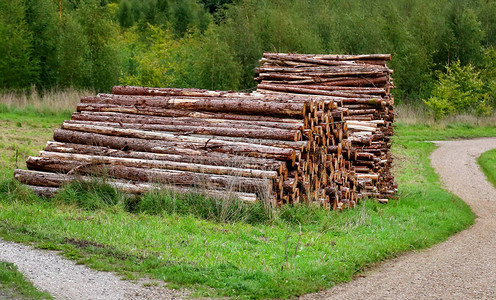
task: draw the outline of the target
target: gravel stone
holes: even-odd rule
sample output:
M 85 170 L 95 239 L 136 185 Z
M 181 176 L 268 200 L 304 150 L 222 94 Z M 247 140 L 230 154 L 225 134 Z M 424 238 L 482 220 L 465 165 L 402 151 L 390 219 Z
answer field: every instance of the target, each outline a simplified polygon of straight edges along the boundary
M 140 283 L 134 283 L 130 281 L 124 281 L 114 274 L 109 272 L 95 271 L 83 265 L 78 265 L 73 261 L 62 258 L 57 252 L 44 250 L 34 249 L 33 247 L 6 241 L 0 240 L 0 261 L 6 261 L 15 264 L 20 272 L 40 290 L 48 292 L 56 299 L 96 299 L 100 300 L 109 299 L 180 299 L 187 296 L 187 291 L 174 290 L 152 285 L 146 286 Z
M 476 223 L 468 229 L 450 237 L 447 241 L 422 251 L 411 252 L 374 267 L 360 278 L 325 291 L 306 295 L 300 298 L 307 299 L 496 299 L 496 191 L 479 168 L 476 159 L 485 151 L 496 148 L 496 138 L 483 138 L 481 139 L 448 141 L 434 142 L 440 147 L 431 154 L 431 161 L 445 188 L 463 199 L 472 209 L 477 216 Z M 424 201 L 430 201 L 427 197 Z

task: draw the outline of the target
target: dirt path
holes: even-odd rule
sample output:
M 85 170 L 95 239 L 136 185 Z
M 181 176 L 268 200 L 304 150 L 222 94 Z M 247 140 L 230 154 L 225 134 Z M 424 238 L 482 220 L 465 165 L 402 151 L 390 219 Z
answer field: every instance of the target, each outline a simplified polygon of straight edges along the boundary
M 445 242 L 423 251 L 407 254 L 383 264 L 366 274 L 367 276 L 319 293 L 307 295 L 303 299 L 432 299 L 496 299 L 496 191 L 486 180 L 475 161 L 485 151 L 496 148 L 496 138 L 486 138 L 482 139 L 435 142 L 440 147 L 431 154 L 432 164 L 447 189 L 460 197 L 469 205 L 478 217 L 474 226 L 452 237 Z
M 76 265 L 74 261 L 67 260 L 63 258 L 55 252 L 35 249 L 29 246 L 19 244 L 0 240 L 0 261 L 7 261 L 15 264 L 21 273 L 40 290 L 48 292 L 56 299 L 114 299 L 177 299 L 185 296 L 185 292 L 171 290 L 156 286 L 145 286 L 128 281 L 124 281 L 112 273 L 92 270 L 85 266 L 81 265 Z

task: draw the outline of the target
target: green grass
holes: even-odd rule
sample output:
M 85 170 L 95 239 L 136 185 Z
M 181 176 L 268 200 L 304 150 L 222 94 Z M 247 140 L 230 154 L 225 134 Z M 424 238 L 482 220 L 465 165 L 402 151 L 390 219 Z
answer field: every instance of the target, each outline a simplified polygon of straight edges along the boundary
M 0 299 L 54 299 L 47 293 L 38 291 L 30 282 L 26 281 L 24 277 L 17 269 L 13 264 L 5 262 L 0 261 Z
M 384 206 L 369 201 L 354 210 L 341 213 L 326 212 L 302 207 L 286 208 L 270 219 L 260 216 L 252 220 L 218 219 L 214 201 L 209 211 L 199 211 L 196 204 L 203 199 L 193 195 L 180 199 L 151 193 L 138 202 L 110 191 L 104 193 L 70 187 L 58 197 L 52 200 L 40 199 L 8 179 L 3 180 L 0 201 L 0 236 L 7 239 L 32 243 L 41 248 L 62 250 L 64 255 L 101 270 L 115 270 L 130 278 L 145 275 L 170 282 L 172 287 L 191 287 L 198 295 L 217 296 L 226 295 L 247 298 L 288 297 L 322 289 L 347 280 L 369 264 L 411 249 L 420 249 L 446 239 L 449 235 L 465 228 L 473 222 L 473 216 L 465 204 L 439 187 L 437 178 L 429 164 L 428 156 L 435 146 L 415 140 L 428 140 L 496 135 L 495 127 L 477 127 L 466 124 L 436 126 L 404 125 L 399 123 L 393 151 L 396 156 L 396 175 L 400 185 L 399 200 Z M 32 113 L 28 110 L 21 113 L 10 110 L 0 115 L 4 142 L 13 146 L 0 149 L 2 170 L 7 178 L 11 176 L 15 146 L 22 145 L 22 154 L 17 163 L 22 167 L 25 156 L 36 154 L 50 137 L 54 128 L 69 115 L 65 114 L 48 115 Z M 36 137 L 33 143 L 24 143 Z
M 252 298 L 287 298 L 328 288 L 340 282 L 350 280 L 364 268 L 376 262 L 410 250 L 421 249 L 445 240 L 451 235 L 473 224 L 474 217 L 468 206 L 458 198 L 443 190 L 428 158 L 435 147 L 432 143 L 416 141 L 457 137 L 496 135 L 495 127 L 480 128 L 454 124 L 452 128 L 410 126 L 399 125 L 393 148 L 396 177 L 399 183 L 399 200 L 383 205 L 368 200 L 356 209 L 339 213 L 304 207 L 288 207 L 279 211 L 272 217 L 265 216 L 258 210 L 247 212 L 244 218 L 219 218 L 224 210 L 217 208 L 217 202 L 208 202 L 207 209 L 197 209 L 203 198 L 196 195 L 167 197 L 159 193 L 151 193 L 142 199 L 127 198 L 103 186 L 98 188 L 69 186 L 60 196 L 50 200 L 39 198 L 11 180 L 12 161 L 4 161 L 4 178 L 0 186 L 0 238 L 32 244 L 40 248 L 60 250 L 67 257 L 100 270 L 117 271 L 127 278 L 145 276 L 169 282 L 168 286 L 176 288 L 186 287 L 192 289 L 197 296 Z M 35 130 L 28 123 L 31 117 L 18 116 L 18 120 L 26 129 L 23 135 Z M 44 141 L 26 146 L 31 154 L 44 145 Z M 35 123 L 56 124 L 61 119 L 46 119 Z M 49 139 L 51 134 L 38 132 L 40 140 Z M 8 122 L 9 127 L 5 131 L 10 130 L 16 123 Z
M 423 124 L 409 125 L 399 122 L 396 125 L 396 141 L 427 141 L 442 140 L 466 138 L 487 137 L 496 136 L 496 126 L 479 126 L 468 123 L 459 123 L 437 124 L 433 125 Z
M 486 176 L 489 182 L 491 182 L 496 189 L 496 149 L 495 149 L 484 152 L 478 159 L 478 162 Z

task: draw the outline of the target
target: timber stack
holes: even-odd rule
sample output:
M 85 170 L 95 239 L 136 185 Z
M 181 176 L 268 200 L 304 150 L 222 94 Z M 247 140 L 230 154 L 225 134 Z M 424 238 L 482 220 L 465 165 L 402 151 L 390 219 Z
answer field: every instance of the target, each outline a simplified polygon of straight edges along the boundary
M 332 99 L 339 107 L 332 115 L 328 125 L 341 124 L 347 131 L 346 139 L 341 143 L 344 156 L 351 165 L 350 172 L 355 172 L 359 185 L 358 196 L 369 196 L 385 201 L 393 196 L 397 190 L 397 185 L 391 172 L 392 161 L 391 148 L 391 138 L 393 134 L 394 110 L 394 98 L 389 91 L 394 87 L 391 75 L 394 72 L 385 65 L 392 57 L 388 54 L 356 55 L 317 55 L 274 53 L 265 53 L 260 61 L 261 65 L 257 70 L 259 82 L 257 92 L 262 94 L 271 95 L 291 94 L 298 95 L 307 95 L 324 99 Z M 328 145 L 328 153 L 337 153 L 338 147 L 334 145 Z
M 28 170 L 15 170 L 15 177 L 40 194 L 52 196 L 62 185 L 75 180 L 89 181 L 96 175 L 104 175 L 108 183 L 125 193 L 140 194 L 164 185 L 177 192 L 187 192 L 196 187 L 199 192 L 221 198 L 235 197 L 247 201 L 262 200 L 272 207 L 299 202 L 314 203 L 333 209 L 353 207 L 359 199 L 370 196 L 380 199 L 390 198 L 397 188 L 390 171 L 391 166 L 390 139 L 393 133 L 392 124 L 394 120 L 391 72 L 386 65 L 389 55 L 360 55 L 356 56 L 283 54 L 265 53 L 258 71 L 258 91 L 250 93 L 188 89 L 115 86 L 111 94 L 82 97 L 71 120 L 65 121 L 37 157 L 28 157 L 27 162 Z
M 111 185 L 127 193 L 140 194 L 164 184 L 178 192 L 188 191 L 192 187 L 198 187 L 203 193 L 219 197 L 235 196 L 246 201 L 264 200 L 272 206 L 301 202 L 314 202 L 327 207 L 342 208 L 353 205 L 357 200 L 355 176 L 349 170 L 350 166 L 343 158 L 341 142 L 347 134 L 342 124 L 327 122 L 338 109 L 336 103 L 316 97 L 293 95 L 269 95 L 187 89 L 129 87 L 115 86 L 112 94 L 83 97 L 71 119 L 54 131 L 54 141 L 49 141 L 39 156 L 27 158 L 28 170 L 15 170 L 15 177 L 42 195 L 50 195 L 64 184 L 73 180 L 91 180 L 92 175 L 106 175 Z M 328 147 L 338 147 L 334 153 L 329 153 Z

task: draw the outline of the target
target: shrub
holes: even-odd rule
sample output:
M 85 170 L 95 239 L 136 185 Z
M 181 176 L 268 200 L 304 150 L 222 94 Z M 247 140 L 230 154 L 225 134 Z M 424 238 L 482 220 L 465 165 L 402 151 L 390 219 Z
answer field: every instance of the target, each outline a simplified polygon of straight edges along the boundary
M 438 81 L 434 88 L 431 97 L 423 102 L 432 110 L 435 119 L 438 120 L 450 115 L 458 113 L 466 113 L 480 115 L 488 115 L 491 111 L 491 107 L 487 104 L 488 94 L 484 88 L 484 83 L 480 77 L 480 72 L 476 71 L 472 65 L 461 66 L 460 61 L 456 61 L 450 65 L 446 66 L 446 73 L 438 72 Z

